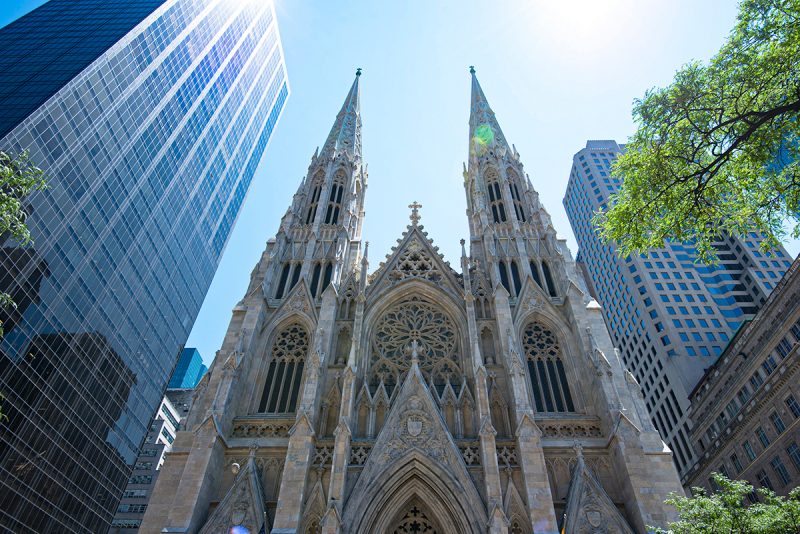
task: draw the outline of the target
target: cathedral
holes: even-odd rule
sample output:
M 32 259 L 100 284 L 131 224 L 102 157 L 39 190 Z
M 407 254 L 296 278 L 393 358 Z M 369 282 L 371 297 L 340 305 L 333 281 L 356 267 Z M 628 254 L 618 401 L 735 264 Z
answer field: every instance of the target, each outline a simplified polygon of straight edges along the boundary
M 253 269 L 246 294 L 233 310 L 227 333 L 210 370 L 195 389 L 192 406 L 163 465 L 140 531 L 146 533 L 450 534 L 483 533 L 641 533 L 675 519 L 675 511 L 662 502 L 681 487 L 671 454 L 649 418 L 638 382 L 622 365 L 606 329 L 598 303 L 590 298 L 564 240 L 560 240 L 523 167 L 519 153 L 505 138 L 472 68 L 468 161 L 463 174 L 470 236 L 462 245 L 459 270 L 447 263 L 425 231 L 419 203 L 410 204 L 410 222 L 385 261 L 370 270 L 368 244 L 361 241 L 368 176 L 362 154 L 359 71 L 322 149 L 316 152 L 276 234 Z

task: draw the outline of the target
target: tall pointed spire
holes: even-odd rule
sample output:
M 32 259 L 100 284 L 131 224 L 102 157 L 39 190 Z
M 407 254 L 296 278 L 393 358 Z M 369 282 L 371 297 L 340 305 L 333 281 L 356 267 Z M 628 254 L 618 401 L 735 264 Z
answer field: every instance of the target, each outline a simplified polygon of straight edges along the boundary
M 470 155 L 478 155 L 494 146 L 502 146 L 508 149 L 508 144 L 497 121 L 494 113 L 489 105 L 476 76 L 474 67 L 470 66 L 470 73 L 472 78 L 470 116 L 469 123 L 470 149 Z
M 336 118 L 322 151 L 326 155 L 345 152 L 353 156 L 362 157 L 360 103 L 360 93 L 359 82 L 362 68 L 357 68 L 356 77 L 350 89 L 343 105 Z

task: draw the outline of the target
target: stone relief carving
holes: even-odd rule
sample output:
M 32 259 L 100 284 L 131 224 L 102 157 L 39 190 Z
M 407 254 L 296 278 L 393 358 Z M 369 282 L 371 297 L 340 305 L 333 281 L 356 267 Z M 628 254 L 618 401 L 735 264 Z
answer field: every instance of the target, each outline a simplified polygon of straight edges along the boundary
M 515 446 L 497 446 L 497 457 L 498 465 L 507 467 L 512 466 L 517 466 L 518 464 L 517 452 Z
M 587 438 L 602 437 L 602 432 L 599 423 L 582 422 L 578 423 L 552 422 L 538 421 L 538 425 L 542 432 L 542 436 L 548 438 L 567 438 L 582 437 Z
M 392 433 L 392 437 L 387 443 L 385 449 L 380 452 L 381 463 L 387 463 L 401 456 L 407 451 L 413 448 L 424 450 L 428 456 L 434 459 L 441 459 L 443 455 L 446 444 L 440 435 L 434 432 L 433 426 L 434 422 L 431 417 L 423 408 L 423 401 L 416 395 L 409 397 L 400 416 L 400 424 L 393 428 L 386 430 Z
M 200 531 L 201 534 L 214 534 L 220 532 L 228 532 L 232 526 L 241 526 L 251 532 L 258 532 L 264 525 L 265 517 L 264 496 L 255 459 L 252 455 L 238 464 L 246 467 L 236 475 L 233 485 L 217 508 Z
M 288 437 L 288 433 L 294 423 L 294 418 L 290 419 L 249 421 L 234 421 L 232 436 L 236 438 L 261 437 L 269 438 L 282 437 Z
M 633 534 L 633 530 L 629 526 L 594 475 L 587 469 L 582 452 L 579 449 L 567 497 L 566 522 L 566 532 L 573 534 Z
M 354 444 L 351 446 L 350 455 L 349 465 L 359 466 L 363 466 L 369 456 L 370 452 L 372 448 L 372 444 L 359 443 L 358 445 Z

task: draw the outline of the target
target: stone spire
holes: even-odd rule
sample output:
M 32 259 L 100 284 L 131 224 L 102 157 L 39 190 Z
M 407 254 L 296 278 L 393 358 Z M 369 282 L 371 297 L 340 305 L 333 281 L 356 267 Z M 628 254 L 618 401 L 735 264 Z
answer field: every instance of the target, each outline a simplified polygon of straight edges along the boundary
M 470 67 L 471 81 L 471 93 L 469 127 L 470 143 L 469 159 L 464 172 L 464 185 L 466 193 L 471 240 L 470 256 L 487 266 L 493 288 L 502 283 L 511 298 L 515 299 L 521 293 L 523 280 L 529 275 L 535 283 L 552 297 L 562 294 L 567 275 L 559 268 L 563 260 L 550 217 L 539 201 L 538 195 L 527 178 L 518 151 L 508 143 L 477 79 L 474 67 Z
M 360 102 L 360 93 L 359 82 L 362 70 L 358 68 L 356 72 L 356 77 L 350 89 L 343 105 L 333 125 L 322 150 L 322 154 L 329 155 L 343 153 L 360 158 L 362 157 Z
M 471 100 L 469 124 L 470 150 L 470 156 L 480 155 L 484 152 L 496 146 L 508 148 L 508 144 L 476 76 L 474 67 L 470 66 L 470 72 L 472 81 L 471 88 Z

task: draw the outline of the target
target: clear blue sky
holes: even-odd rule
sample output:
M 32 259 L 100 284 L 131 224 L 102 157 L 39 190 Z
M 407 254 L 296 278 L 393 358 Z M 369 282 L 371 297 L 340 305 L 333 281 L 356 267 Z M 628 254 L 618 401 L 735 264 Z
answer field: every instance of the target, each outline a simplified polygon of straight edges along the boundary
M 634 131 L 630 113 L 632 100 L 651 87 L 668 83 L 679 66 L 692 59 L 707 60 L 720 46 L 735 22 L 736 4 L 733 0 L 592 0 L 438 1 L 408 0 L 400 2 L 350 1 L 346 2 L 275 0 L 292 93 L 246 201 L 187 346 L 196 346 L 209 364 L 227 329 L 232 308 L 244 294 L 251 272 L 269 237 L 273 236 L 317 146 L 322 144 L 359 66 L 365 70 L 361 81 L 364 155 L 369 168 L 364 237 L 370 241 L 371 268 L 375 269 L 408 223 L 408 204 L 415 199 L 422 203 L 422 223 L 451 264 L 459 264 L 459 239 L 468 237 L 461 172 L 468 148 L 469 65 L 473 65 L 508 140 L 516 145 L 526 169 L 560 235 L 566 237 L 574 257 L 577 247 L 561 203 L 574 153 L 585 146 L 586 139 L 625 139 Z M 6 1 L 1 26 L 43 2 L 37 0 Z M 800 242 L 788 243 L 788 252 L 798 255 Z

